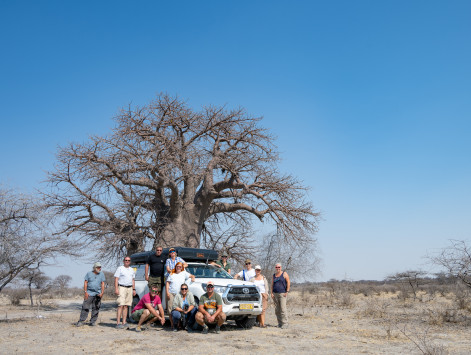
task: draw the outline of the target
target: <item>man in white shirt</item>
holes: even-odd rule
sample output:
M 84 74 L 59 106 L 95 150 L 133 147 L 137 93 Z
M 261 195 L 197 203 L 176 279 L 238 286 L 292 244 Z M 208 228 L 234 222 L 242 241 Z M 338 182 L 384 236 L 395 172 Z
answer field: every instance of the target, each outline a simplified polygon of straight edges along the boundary
M 242 280 L 247 281 L 248 281 L 252 278 L 255 277 L 255 271 L 252 267 L 251 260 L 247 258 L 245 262 L 246 268 L 234 276 L 235 279 L 242 278 Z
M 126 322 L 128 310 L 128 306 L 132 306 L 133 297 L 136 293 L 135 286 L 135 281 L 134 279 L 135 275 L 134 271 L 130 266 L 131 262 L 131 258 L 127 255 L 124 259 L 124 265 L 118 267 L 114 275 L 115 279 L 115 292 L 118 297 L 117 300 L 118 305 L 117 314 L 117 322 L 116 329 L 125 329 L 129 328 Z

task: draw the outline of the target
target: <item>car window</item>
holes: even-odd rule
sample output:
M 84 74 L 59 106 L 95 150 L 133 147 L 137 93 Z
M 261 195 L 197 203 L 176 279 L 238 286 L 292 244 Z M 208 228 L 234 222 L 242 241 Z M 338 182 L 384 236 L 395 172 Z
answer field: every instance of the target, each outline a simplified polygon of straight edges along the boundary
M 145 264 L 142 264 L 138 265 L 134 265 L 130 266 L 134 269 L 135 275 L 135 281 L 145 281 Z
M 225 271 L 224 269 L 215 267 L 211 265 L 199 264 L 201 265 L 195 264 L 190 264 L 185 270 L 197 278 L 215 278 L 232 279 L 232 276 Z

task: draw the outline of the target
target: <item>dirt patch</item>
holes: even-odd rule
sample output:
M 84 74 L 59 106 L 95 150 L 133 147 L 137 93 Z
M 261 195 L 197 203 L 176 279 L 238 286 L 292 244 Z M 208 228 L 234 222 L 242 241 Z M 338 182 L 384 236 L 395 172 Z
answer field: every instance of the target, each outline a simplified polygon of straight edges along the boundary
M 74 326 L 79 316 L 81 305 L 80 299 L 55 301 L 47 310 L 28 307 L 0 306 L 0 346 L 3 353 L 42 354 L 85 354 L 112 353 L 116 354 L 153 352 L 172 343 L 178 342 L 178 352 L 192 354 L 239 354 L 243 352 L 258 354 L 385 354 L 422 353 L 414 342 L 428 345 L 449 354 L 471 354 L 471 328 L 463 324 L 440 321 L 440 312 L 447 308 L 446 299 L 435 300 L 433 304 L 417 302 L 405 304 L 390 296 L 356 296 L 347 307 L 315 303 L 308 298 L 307 304 L 300 304 L 304 300 L 293 291 L 289 304 L 290 316 L 288 329 L 277 329 L 273 306 L 267 310 L 267 328 L 239 329 L 231 321 L 224 325 L 220 334 L 210 333 L 206 335 L 199 333 L 173 332 L 167 327 L 157 327 L 138 333 L 133 330 L 115 330 L 115 306 L 113 301 L 104 301 L 96 327 L 85 326 L 78 328 Z

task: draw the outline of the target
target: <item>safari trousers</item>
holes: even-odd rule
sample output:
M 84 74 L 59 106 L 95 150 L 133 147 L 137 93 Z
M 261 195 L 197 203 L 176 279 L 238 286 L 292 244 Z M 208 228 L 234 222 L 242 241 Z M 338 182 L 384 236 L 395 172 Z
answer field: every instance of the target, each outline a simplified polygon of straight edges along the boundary
M 99 312 L 101 304 L 101 298 L 97 295 L 95 296 L 89 296 L 88 299 L 84 300 L 82 306 L 82 308 L 79 321 L 84 322 L 87 318 L 90 310 L 91 308 L 91 316 L 90 323 L 95 323 L 98 317 Z
M 287 298 L 284 293 L 273 293 L 274 296 L 275 312 L 279 326 L 287 325 L 288 323 L 287 310 Z

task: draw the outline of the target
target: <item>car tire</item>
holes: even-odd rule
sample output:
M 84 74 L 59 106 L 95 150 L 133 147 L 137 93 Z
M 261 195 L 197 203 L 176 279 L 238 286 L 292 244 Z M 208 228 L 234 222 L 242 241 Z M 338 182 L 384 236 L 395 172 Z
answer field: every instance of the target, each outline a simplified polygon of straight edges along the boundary
M 247 316 L 240 319 L 236 319 L 235 321 L 238 327 L 239 326 L 240 328 L 249 329 L 250 329 L 255 325 L 256 321 L 256 317 L 251 317 Z

